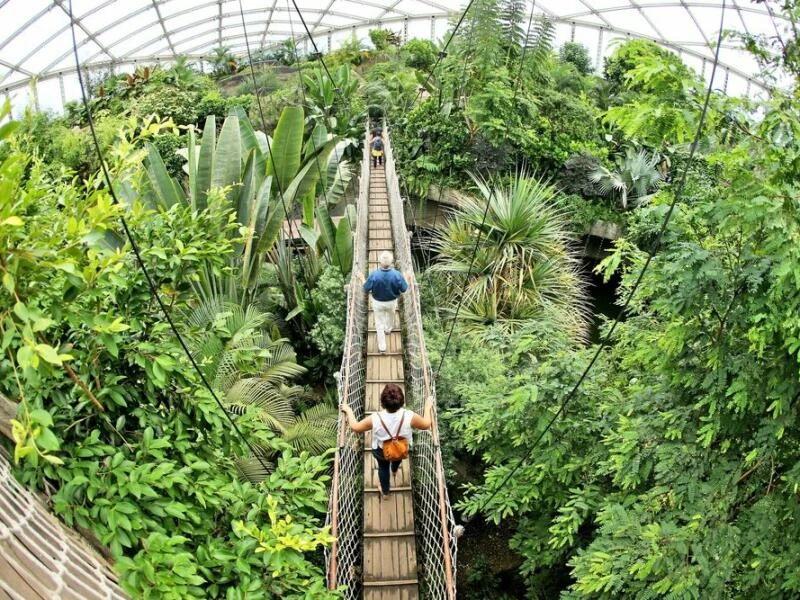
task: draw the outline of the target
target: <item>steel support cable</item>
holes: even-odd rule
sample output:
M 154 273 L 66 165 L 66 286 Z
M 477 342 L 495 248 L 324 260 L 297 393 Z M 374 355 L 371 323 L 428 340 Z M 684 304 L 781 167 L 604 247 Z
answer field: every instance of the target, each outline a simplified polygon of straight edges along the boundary
M 488 197 L 479 228 L 478 233 L 473 249 L 469 268 L 463 283 L 459 301 L 455 313 L 452 318 L 451 324 L 434 378 L 438 380 L 441 369 L 444 363 L 460 310 L 464 302 L 478 249 L 481 241 L 488 213 L 495 195 L 495 191 L 496 187 L 493 182 L 491 191 Z
M 523 47 L 520 59 L 520 64 L 514 89 L 513 101 L 516 102 L 520 82 L 525 59 L 528 47 L 528 45 L 533 18 L 536 5 L 536 0 L 533 0 L 533 4 L 531 8 L 531 13 L 529 17 L 525 38 L 523 42 Z
M 460 81 L 466 82 L 466 72 L 470 56 L 473 49 L 472 38 L 469 38 L 467 50 L 464 56 L 464 62 Z M 443 191 L 443 177 L 439 178 L 439 190 L 435 215 L 432 228 L 435 233 L 436 222 L 439 212 L 439 207 Z M 434 235 L 430 235 L 428 242 L 428 246 L 426 254 L 429 268 L 431 256 L 431 248 L 433 241 Z M 426 269 L 425 280 L 427 286 L 430 282 L 430 268 Z M 441 97 L 442 87 L 440 84 L 439 93 L 439 105 L 441 109 Z M 412 209 L 412 223 L 413 225 L 415 216 Z M 470 10 L 468 6 L 464 13 L 466 17 L 466 10 Z
M 711 73 L 702 109 L 687 161 L 667 213 L 664 218 L 655 240 L 625 302 L 618 312 L 610 328 L 582 373 L 554 415 L 530 446 L 528 450 L 491 493 L 474 511 L 473 516 L 483 510 L 508 482 L 511 478 L 531 456 L 538 445 L 557 420 L 564 412 L 604 349 L 608 344 L 621 319 L 626 312 L 655 254 L 658 250 L 663 236 L 668 226 L 675 208 L 681 197 L 688 175 L 688 171 L 699 143 L 710 102 L 714 79 L 716 74 L 723 33 L 724 17 L 726 9 L 726 0 L 722 0 L 720 26 Z M 473 517 L 464 517 L 463 522 L 468 523 Z
M 303 100 L 304 106 L 310 106 L 305 91 L 305 86 L 298 56 L 296 44 L 293 44 L 294 50 L 294 55 L 299 81 L 299 87 Z M 318 147 L 312 131 L 310 139 L 314 152 L 314 160 L 321 182 L 323 179 L 322 170 L 319 162 Z M 295 39 L 294 27 L 289 0 L 287 0 L 287 12 L 289 19 L 291 38 Z M 341 162 L 339 152 L 334 144 L 333 151 L 335 154 L 337 165 L 337 173 L 340 179 L 342 179 Z M 332 243 L 336 258 L 339 264 L 343 266 L 339 252 L 338 245 L 334 239 Z M 327 206 L 331 206 L 324 184 L 323 187 L 323 197 Z M 335 82 L 331 78 L 331 83 L 333 87 L 335 97 L 337 94 L 337 90 Z M 325 70 L 330 79 L 330 73 L 325 65 Z M 298 12 L 302 21 L 302 15 Z M 330 266 L 330 259 L 328 263 Z
M 421 96 L 422 92 L 427 89 L 429 83 L 441 61 L 447 56 L 447 50 L 450 44 L 455 37 L 465 18 L 475 0 L 470 0 L 468 4 L 465 8 L 441 51 L 438 54 L 437 59 L 427 76 L 422 86 L 419 87 L 417 94 L 411 103 L 407 102 L 406 103 L 401 114 L 408 115 Z M 411 209 L 412 227 L 416 227 L 416 212 L 413 204 L 410 199 L 409 189 L 403 184 Z
M 244 435 L 221 401 L 197 363 L 192 353 L 176 326 L 169 311 L 160 296 L 153 279 L 143 260 L 139 247 L 130 229 L 124 216 L 120 214 L 120 221 L 126 236 L 131 246 L 137 262 L 145 278 L 151 294 L 155 299 L 161 311 L 164 315 L 173 334 L 189 360 L 193 368 L 199 376 L 203 385 L 208 391 L 235 431 L 267 473 L 269 470 L 256 448 Z M 88 122 L 95 151 L 98 157 L 108 190 L 114 204 L 122 206 L 117 196 L 99 143 L 87 97 L 78 51 L 73 14 L 72 0 L 69 0 L 69 14 L 73 51 L 82 101 Z
M 263 130 L 265 135 L 269 157 L 275 172 L 275 181 L 282 207 L 289 229 L 289 234 L 292 235 L 293 219 L 289 213 L 284 194 L 284 187 L 278 176 L 278 172 L 275 166 L 275 162 L 269 135 L 266 134 L 266 122 L 256 79 L 249 42 L 246 25 L 243 7 L 242 0 L 238 0 L 239 9 L 241 18 L 250 71 L 256 96 L 256 100 Z M 304 266 L 301 258 L 299 261 L 301 272 L 305 281 L 310 302 L 312 306 L 314 305 L 311 296 L 312 286 L 307 271 Z M 319 328 L 325 347 L 329 347 L 323 328 Z M 295 227 L 297 236 L 301 237 L 299 233 L 299 227 Z M 310 263 L 310 257 L 306 256 L 306 263 Z

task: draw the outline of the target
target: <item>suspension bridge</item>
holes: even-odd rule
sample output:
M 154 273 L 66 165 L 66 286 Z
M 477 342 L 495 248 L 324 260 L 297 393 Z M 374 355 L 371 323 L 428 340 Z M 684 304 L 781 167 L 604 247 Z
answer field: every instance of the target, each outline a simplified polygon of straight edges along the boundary
M 434 421 L 431 430 L 414 432 L 412 455 L 403 465 L 387 502 L 381 502 L 375 461 L 371 455 L 371 435 L 352 433 L 343 414 L 338 423 L 338 440 L 327 522 L 336 540 L 327 552 L 328 586 L 332 589 L 346 585 L 345 597 L 372 600 L 455 599 L 456 528 L 447 493 L 439 444 L 434 385 L 423 336 L 418 285 L 414 277 L 409 235 L 406 228 L 391 142 L 384 122 L 384 167 L 371 168 L 367 134 L 365 141 L 358 196 L 353 272 L 348 289 L 348 318 L 339 384 L 339 401 L 349 403 L 359 419 L 379 409 L 379 393 L 387 383 L 396 383 L 405 389 L 407 407 L 421 414 L 426 397 L 434 401 Z M 393 252 L 397 268 L 407 274 L 409 289 L 403 297 L 394 323 L 402 326 L 387 336 L 387 353 L 378 354 L 373 317 L 359 276 L 378 267 L 378 255 L 385 250 Z
M 359 418 L 378 410 L 380 392 L 386 383 L 396 383 L 405 389 L 407 407 L 421 414 L 426 397 L 433 399 L 434 421 L 431 430 L 415 432 L 411 457 L 403 464 L 388 501 L 381 502 L 375 462 L 371 454 L 370 434 L 353 434 L 341 415 L 327 522 L 336 540 L 327 551 L 327 582 L 330 589 L 342 588 L 346 599 L 362 598 L 372 600 L 455 599 L 456 536 L 455 524 L 446 489 L 439 444 L 432 373 L 425 349 L 418 292 L 390 140 L 385 126 L 384 167 L 371 168 L 367 133 L 365 140 L 358 195 L 353 272 L 348 289 L 348 317 L 339 382 L 339 401 L 350 403 Z M 45 505 L 13 478 L 8 459 L 0 454 L 0 599 L 103 598 L 125 598 L 108 563 L 48 511 Z M 378 267 L 378 255 L 385 250 L 393 252 L 398 268 L 407 274 L 409 287 L 394 321 L 402 326 L 387 336 L 387 353 L 378 353 L 374 322 L 359 276 Z M 13 405 L 0 396 L 3 420 L 13 416 Z

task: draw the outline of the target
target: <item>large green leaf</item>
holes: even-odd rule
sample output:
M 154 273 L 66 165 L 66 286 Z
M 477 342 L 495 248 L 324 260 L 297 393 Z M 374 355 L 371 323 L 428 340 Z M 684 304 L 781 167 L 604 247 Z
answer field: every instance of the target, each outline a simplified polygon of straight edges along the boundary
M 320 234 L 320 238 L 324 248 L 332 255 L 334 251 L 336 240 L 336 230 L 329 212 L 327 205 L 321 203 L 317 208 L 316 212 L 317 218 L 317 222 Z
M 240 106 L 235 106 L 230 109 L 230 114 L 238 118 L 241 141 L 245 154 L 255 150 L 256 167 L 254 172 L 259 179 L 257 180 L 258 186 L 266 173 L 266 167 L 267 151 L 266 136 L 261 132 L 256 132 L 253 127 L 244 109 Z
M 319 233 L 312 228 L 302 223 L 299 228 L 299 233 L 303 240 L 310 248 L 315 249 L 319 241 L 320 237 Z
M 279 189 L 285 189 L 294 178 L 301 165 L 301 156 L 304 125 L 304 115 L 302 107 L 285 107 L 278 122 L 271 145 L 272 153 L 267 163 L 267 175 L 274 175 L 274 184 Z
M 336 230 L 336 245 L 333 259 L 334 263 L 338 265 L 344 277 L 347 278 L 352 268 L 353 256 L 353 236 L 348 218 L 344 217 L 340 221 Z
M 215 117 L 209 114 L 205 123 L 197 165 L 196 176 L 194 182 L 190 182 L 193 207 L 198 210 L 206 208 L 208 191 L 211 186 L 212 173 L 214 168 L 214 164 L 216 141 L 216 128 Z
M 241 185 L 235 198 L 233 209 L 236 211 L 238 222 L 244 225 L 248 223 L 250 213 L 255 202 L 255 197 L 258 191 L 258 187 L 255 180 L 255 151 L 249 151 L 241 181 Z
M 242 143 L 239 126 L 239 119 L 235 116 L 229 116 L 225 121 L 222 128 L 214 157 L 211 181 L 211 188 L 220 188 L 230 186 L 240 182 L 242 165 Z M 232 201 L 236 196 L 237 190 L 233 189 L 228 192 L 228 196 Z
M 258 228 L 261 232 L 257 247 L 259 253 L 265 253 L 272 249 L 279 237 L 282 225 L 285 219 L 285 215 L 282 203 L 277 194 L 272 193 L 272 178 L 269 177 L 263 182 L 258 195 L 259 203 L 267 207 L 265 220 L 262 227 Z
M 151 186 L 158 203 L 164 208 L 168 209 L 175 204 L 185 201 L 185 195 L 176 181 L 170 176 L 158 151 L 152 144 L 148 143 L 146 145 L 148 155 L 147 166 L 147 170 Z

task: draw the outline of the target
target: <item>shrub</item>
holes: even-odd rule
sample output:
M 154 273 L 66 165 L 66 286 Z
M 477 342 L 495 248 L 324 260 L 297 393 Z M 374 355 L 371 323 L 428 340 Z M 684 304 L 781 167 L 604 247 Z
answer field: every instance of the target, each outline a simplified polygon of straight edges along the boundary
M 417 38 L 408 41 L 402 46 L 401 51 L 406 65 L 413 68 L 425 71 L 429 71 L 431 67 L 435 64 L 437 56 L 437 48 L 431 41 Z

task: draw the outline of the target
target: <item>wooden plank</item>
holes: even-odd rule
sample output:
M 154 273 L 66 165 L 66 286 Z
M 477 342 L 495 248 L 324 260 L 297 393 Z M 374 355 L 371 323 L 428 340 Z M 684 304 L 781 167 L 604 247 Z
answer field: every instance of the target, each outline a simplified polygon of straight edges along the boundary
M 374 314 L 372 310 L 369 310 L 368 317 L 368 327 L 369 331 L 375 332 Z M 395 311 L 394 317 L 393 328 L 393 333 L 398 330 L 400 319 L 399 311 Z M 388 346 L 388 340 L 387 342 L 387 348 Z
M 379 481 L 377 463 L 374 459 L 370 460 L 369 457 L 365 457 L 364 466 L 364 486 L 365 490 L 379 490 Z M 397 475 L 396 480 L 391 480 L 391 486 L 394 488 L 410 488 L 411 484 L 411 467 L 409 461 L 403 461 Z
M 402 352 L 403 348 L 401 334 L 399 330 L 396 330 L 389 334 L 386 334 L 386 349 L 388 353 L 397 352 Z M 377 334 L 375 331 L 368 333 L 367 344 L 367 349 L 368 353 L 374 353 L 378 352 L 377 341 Z
M 378 381 L 404 381 L 404 376 L 403 363 L 402 359 L 396 355 L 381 355 L 368 358 L 367 362 L 366 375 L 367 380 Z
M 415 542 L 414 538 L 365 538 L 364 543 L 364 556 L 370 556 L 371 560 L 365 564 L 364 577 L 364 582 L 395 580 L 404 580 L 415 579 L 417 575 L 416 553 Z
M 399 488 L 390 492 L 388 500 L 383 500 L 381 494 L 376 490 L 366 493 L 364 497 L 364 531 L 379 533 L 405 531 L 414 530 L 412 491 L 407 488 Z M 374 463 L 374 457 L 367 455 L 366 459 Z
M 399 585 L 394 582 L 388 587 L 372 587 L 380 584 L 369 582 L 369 587 L 365 587 L 363 596 L 364 600 L 419 600 L 419 595 L 418 586 L 415 581 L 413 586 L 409 584 Z

